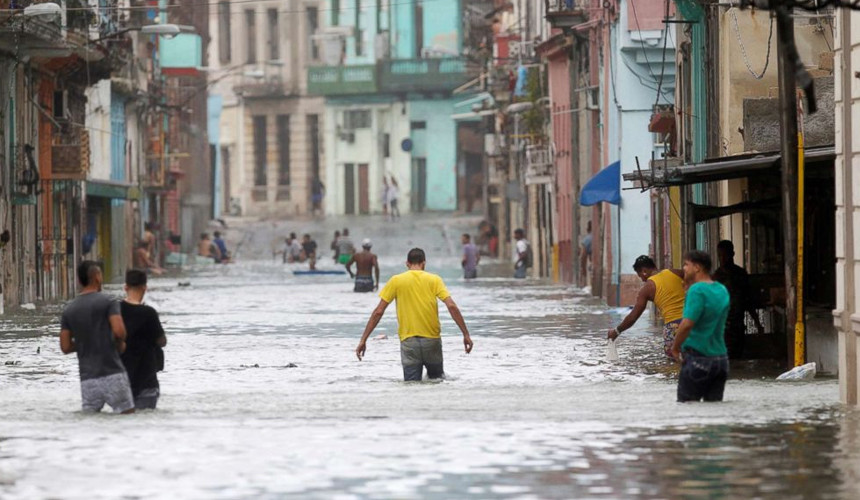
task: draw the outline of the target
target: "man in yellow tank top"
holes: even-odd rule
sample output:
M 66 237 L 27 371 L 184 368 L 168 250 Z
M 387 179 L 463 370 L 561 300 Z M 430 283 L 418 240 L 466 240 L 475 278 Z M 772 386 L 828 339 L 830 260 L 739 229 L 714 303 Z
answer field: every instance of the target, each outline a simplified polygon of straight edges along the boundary
M 633 266 L 636 273 L 644 283 L 637 296 L 636 302 L 632 310 L 617 327 L 609 330 L 608 339 L 616 339 L 620 333 L 627 330 L 633 326 L 645 310 L 649 301 L 654 302 L 660 312 L 664 322 L 663 333 L 665 354 L 671 358 L 671 349 L 674 342 L 676 332 L 682 320 L 685 298 L 685 291 L 682 271 L 671 269 L 658 270 L 656 265 L 651 257 L 643 255 L 637 258 Z

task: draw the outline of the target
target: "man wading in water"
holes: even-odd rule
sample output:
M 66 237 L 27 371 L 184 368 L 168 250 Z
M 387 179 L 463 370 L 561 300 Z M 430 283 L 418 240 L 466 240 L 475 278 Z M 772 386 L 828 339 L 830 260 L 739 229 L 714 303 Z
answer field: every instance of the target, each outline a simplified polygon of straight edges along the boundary
M 678 384 L 677 397 L 678 402 L 699 401 L 722 401 L 729 368 L 724 332 L 730 307 L 730 296 L 725 286 L 711 279 L 711 259 L 708 254 L 700 251 L 691 251 L 684 257 L 684 268 L 685 280 L 692 284 L 687 292 L 682 320 L 671 350 L 671 355 L 682 363 Z
M 378 289 L 379 279 L 379 268 L 377 256 L 371 252 L 372 243 L 369 239 L 365 239 L 362 243 L 363 251 L 352 255 L 350 260 L 346 263 L 346 268 L 350 275 L 350 277 L 355 279 L 354 292 L 364 293 L 373 291 Z M 355 275 L 351 268 L 354 262 L 357 267 Z M 375 271 L 375 283 L 371 273 Z
M 81 383 L 82 407 L 84 411 L 99 412 L 106 403 L 117 413 L 133 413 L 135 408 L 130 383 L 120 356 L 126 349 L 126 331 L 121 314 L 120 303 L 101 292 L 103 279 L 101 268 L 94 261 L 84 261 L 77 267 L 77 275 L 82 288 L 79 295 L 65 307 L 61 319 L 60 347 L 64 354 L 77 353 Z
M 408 271 L 392 277 L 380 293 L 380 301 L 370 318 L 355 353 L 360 362 L 365 354 L 367 340 L 382 318 L 388 305 L 393 301 L 397 301 L 398 332 L 401 342 L 401 359 L 405 381 L 421 381 L 425 366 L 430 380 L 444 377 L 441 335 L 441 326 L 439 321 L 437 299 L 444 302 L 451 316 L 462 332 L 465 350 L 467 354 L 471 352 L 473 344 L 462 315 L 439 276 L 425 272 L 425 252 L 417 247 L 408 253 L 407 262 Z
M 616 328 L 610 329 L 607 337 L 613 341 L 620 334 L 633 326 L 645 310 L 649 301 L 653 301 L 663 317 L 664 351 L 667 356 L 671 357 L 671 349 L 683 312 L 685 295 L 682 271 L 666 269 L 658 272 L 656 264 L 650 257 L 643 255 L 636 259 L 633 268 L 641 280 L 645 283 L 639 292 L 633 309 Z

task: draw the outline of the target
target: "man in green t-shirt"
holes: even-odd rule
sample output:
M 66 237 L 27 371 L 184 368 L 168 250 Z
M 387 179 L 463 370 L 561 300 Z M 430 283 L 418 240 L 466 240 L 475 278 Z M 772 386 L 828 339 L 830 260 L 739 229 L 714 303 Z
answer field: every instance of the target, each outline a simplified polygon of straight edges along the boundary
M 711 258 L 706 252 L 692 251 L 685 255 L 683 268 L 686 282 L 691 284 L 687 291 L 682 321 L 678 328 L 672 349 L 672 356 L 682 363 L 677 392 L 678 402 L 697 401 L 722 401 L 729 368 L 724 332 L 730 304 L 729 294 L 725 286 L 711 279 Z

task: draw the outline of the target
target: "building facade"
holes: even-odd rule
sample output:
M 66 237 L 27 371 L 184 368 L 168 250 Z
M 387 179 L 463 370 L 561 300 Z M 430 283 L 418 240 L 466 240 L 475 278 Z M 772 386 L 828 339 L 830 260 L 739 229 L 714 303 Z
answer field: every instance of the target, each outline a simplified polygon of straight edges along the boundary
M 478 189 L 470 188 L 481 185 L 482 163 L 474 145 L 477 134 L 475 123 L 463 123 L 453 120 L 457 104 L 469 95 L 454 95 L 474 75 L 473 62 L 463 56 L 463 5 L 458 0 L 440 0 L 430 5 L 420 1 L 401 3 L 328 0 L 322 4 L 325 13 L 317 36 L 322 60 L 308 72 L 308 92 L 325 97 L 325 179 L 328 186 L 326 212 L 332 214 L 366 214 L 382 212 L 384 183 L 397 184 L 399 209 L 404 213 L 425 211 L 480 210 L 482 197 Z M 468 179 L 479 181 L 469 186 Z
M 281 217 L 310 214 L 313 208 L 312 197 L 315 180 L 324 180 L 324 152 L 322 135 L 325 115 L 322 98 L 308 95 L 307 68 L 321 59 L 320 44 L 317 37 L 323 17 L 322 2 L 304 2 L 297 8 L 287 8 L 284 2 L 269 0 L 253 2 L 218 2 L 209 13 L 211 40 L 207 70 L 210 82 L 210 110 L 220 112 L 217 141 L 211 141 L 214 158 L 216 214 L 230 214 L 266 217 Z

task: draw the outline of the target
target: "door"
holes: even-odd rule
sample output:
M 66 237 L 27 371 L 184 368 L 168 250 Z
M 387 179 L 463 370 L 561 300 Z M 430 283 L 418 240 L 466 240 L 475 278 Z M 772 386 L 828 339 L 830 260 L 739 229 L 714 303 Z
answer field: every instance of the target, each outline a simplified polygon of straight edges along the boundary
M 344 165 L 344 213 L 348 215 L 352 215 L 356 213 L 355 200 L 355 179 L 354 164 L 348 163 Z
M 426 158 L 413 158 L 412 162 L 411 205 L 412 212 L 423 212 L 426 206 Z
M 365 215 L 370 213 L 369 182 L 369 168 L 368 164 L 359 164 L 358 169 L 359 204 L 359 213 Z

